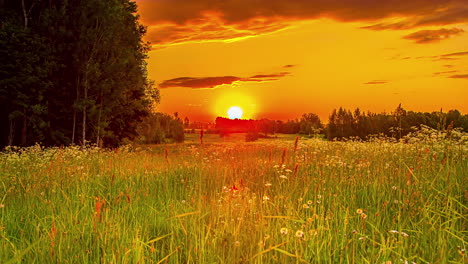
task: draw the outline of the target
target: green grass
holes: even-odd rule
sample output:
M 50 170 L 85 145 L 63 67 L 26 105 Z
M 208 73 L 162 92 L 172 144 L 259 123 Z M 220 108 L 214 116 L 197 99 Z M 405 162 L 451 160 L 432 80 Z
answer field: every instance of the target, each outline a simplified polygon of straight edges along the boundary
M 301 140 L 294 151 L 294 139 L 288 140 L 264 140 L 252 143 L 239 142 L 203 144 L 194 143 L 141 147 L 126 147 L 111 152 L 92 148 L 84 151 L 71 147 L 63 149 L 34 147 L 0 154 L 0 263 L 406 263 L 466 263 L 468 199 L 467 179 L 468 169 L 466 140 L 421 140 L 415 143 L 392 143 L 377 140 L 371 143 L 349 142 L 329 142 L 313 139 Z

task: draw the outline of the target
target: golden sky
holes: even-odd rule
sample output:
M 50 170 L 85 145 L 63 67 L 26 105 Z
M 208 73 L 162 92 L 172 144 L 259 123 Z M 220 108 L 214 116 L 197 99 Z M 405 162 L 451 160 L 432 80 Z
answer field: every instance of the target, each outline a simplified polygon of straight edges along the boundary
M 153 49 L 149 54 L 148 66 L 149 76 L 160 90 L 162 98 L 157 110 L 168 113 L 179 112 L 179 116 L 188 118 L 192 121 L 213 121 L 218 116 L 225 116 L 229 106 L 239 106 L 244 110 L 244 118 L 295 119 L 308 112 L 317 113 L 325 124 L 332 110 L 341 106 L 353 109 L 357 107 L 364 111 L 391 112 L 401 103 L 406 110 L 429 111 L 457 109 L 468 114 L 468 0 L 224 0 L 137 0 L 142 23 L 148 27 L 147 41 L 151 41 Z

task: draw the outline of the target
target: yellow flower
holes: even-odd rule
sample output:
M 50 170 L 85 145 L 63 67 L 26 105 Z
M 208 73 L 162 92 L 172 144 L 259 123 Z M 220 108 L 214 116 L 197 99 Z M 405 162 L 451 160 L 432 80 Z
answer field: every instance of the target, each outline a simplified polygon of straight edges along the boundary
M 367 217 L 368 216 L 364 213 L 363 213 L 361 214 L 360 215 L 361 219 L 366 219 Z
M 280 229 L 280 233 L 283 235 L 287 235 L 289 230 L 288 229 L 283 227 L 283 228 Z
M 297 230 L 295 234 L 295 236 L 299 238 L 303 238 L 304 236 L 304 232 L 301 230 Z
M 356 210 L 356 213 L 361 215 L 362 213 L 363 215 L 363 209 L 360 209 L 360 208 Z
M 310 208 L 309 207 L 307 204 L 303 204 L 303 208 L 306 209 Z
M 309 205 L 310 205 L 314 202 L 312 200 L 308 200 L 307 203 Z

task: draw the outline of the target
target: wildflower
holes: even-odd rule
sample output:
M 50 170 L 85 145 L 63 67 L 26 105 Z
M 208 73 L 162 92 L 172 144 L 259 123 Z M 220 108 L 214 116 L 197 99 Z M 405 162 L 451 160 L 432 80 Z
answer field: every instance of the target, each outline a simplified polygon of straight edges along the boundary
M 0 204 L 0 208 L 4 208 L 6 206 L 4 204 Z
M 234 246 L 238 247 L 239 245 L 240 247 L 240 242 L 239 241 L 235 241 L 234 244 Z
M 274 165 L 273 168 L 279 168 L 281 166 L 277 165 Z
M 390 233 L 399 234 L 399 231 L 393 230 L 389 230 L 388 232 Z
M 263 201 L 267 201 L 271 199 L 266 195 L 263 196 Z
M 303 238 L 304 236 L 304 232 L 301 230 L 297 230 L 295 234 L 295 236 L 299 238 Z
M 321 202 L 321 200 L 317 200 L 317 203 L 320 204 Z
M 392 186 L 392 190 L 397 190 L 397 187 L 396 186 Z
M 307 203 L 309 205 L 310 205 L 314 202 L 312 200 L 308 200 Z
M 283 235 L 287 235 L 289 230 L 286 228 L 284 227 L 280 229 L 280 233 Z
M 303 204 L 303 208 L 306 209 L 310 208 L 309 207 L 309 205 L 305 204 Z
M 366 219 L 367 217 L 368 216 L 364 213 L 363 213 L 360 215 L 361 219 Z
M 360 209 L 360 208 L 356 210 L 356 213 L 360 215 L 363 214 L 363 209 Z
M 323 197 L 319 194 L 318 196 L 317 194 L 317 198 L 320 199 Z
M 405 237 L 406 237 L 410 236 L 408 234 L 404 232 L 400 232 L 401 235 Z
M 272 184 L 270 183 L 265 183 L 265 186 L 268 187 L 272 186 Z
M 289 169 L 286 169 L 285 172 L 290 173 L 293 171 Z
M 283 175 L 278 176 L 282 179 L 288 179 L 288 177 L 284 175 Z

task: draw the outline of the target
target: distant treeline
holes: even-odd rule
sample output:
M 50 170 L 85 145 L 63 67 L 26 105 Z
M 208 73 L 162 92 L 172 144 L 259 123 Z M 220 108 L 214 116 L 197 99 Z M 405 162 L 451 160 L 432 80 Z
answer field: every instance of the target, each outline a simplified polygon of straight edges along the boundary
M 321 134 L 330 140 L 355 137 L 365 140 L 371 135 L 381 134 L 399 139 L 411 132 L 413 128 L 418 128 L 422 125 L 439 130 L 458 128 L 468 131 L 468 115 L 463 115 L 457 110 L 451 110 L 447 112 L 440 111 L 431 113 L 425 112 L 421 112 L 407 111 L 399 105 L 393 113 L 381 113 L 363 112 L 358 108 L 353 111 L 342 108 L 334 109 L 329 117 L 328 123 L 325 127 L 317 115 L 312 113 L 304 114 L 300 119 L 290 120 L 285 122 L 265 119 L 259 120 L 235 120 L 219 117 L 216 120 L 216 131 L 222 135 L 230 133 L 243 132 L 254 132 L 268 134 L 282 133 L 287 134 L 303 134 L 311 136 Z
M 463 115 L 457 110 L 451 110 L 447 112 L 440 111 L 431 113 L 423 112 L 406 111 L 400 105 L 391 113 L 381 113 L 379 114 L 370 112 L 364 113 L 357 108 L 352 112 L 343 108 L 335 109 L 329 117 L 329 122 L 326 129 L 326 135 L 329 140 L 354 137 L 365 139 L 370 135 L 382 134 L 399 139 L 411 132 L 415 128 L 420 128 L 421 124 L 437 130 L 443 130 L 457 128 L 461 128 L 465 131 L 468 131 L 468 115 Z
M 100 145 L 111 146 L 119 144 L 125 139 L 133 139 L 136 135 L 137 124 L 149 113 L 151 103 L 159 101 L 159 94 L 147 79 L 146 64 L 145 59 L 149 46 L 141 40 L 146 30 L 138 21 L 136 2 L 127 0 L 112 1 L 92 0 L 0 0 L 0 148 L 6 145 L 20 145 L 25 146 L 40 142 L 45 145 L 60 145 L 92 143 Z
M 227 133 L 250 132 L 254 131 L 266 134 L 273 134 L 277 133 L 290 134 L 309 134 L 309 135 L 321 133 L 324 127 L 318 115 L 312 113 L 304 114 L 300 119 L 284 121 L 267 119 L 255 120 L 230 119 L 217 116 L 215 128 L 220 134 Z

